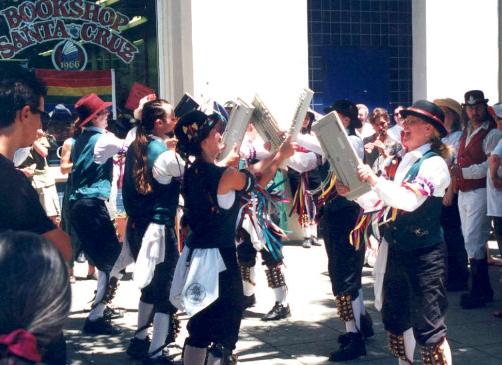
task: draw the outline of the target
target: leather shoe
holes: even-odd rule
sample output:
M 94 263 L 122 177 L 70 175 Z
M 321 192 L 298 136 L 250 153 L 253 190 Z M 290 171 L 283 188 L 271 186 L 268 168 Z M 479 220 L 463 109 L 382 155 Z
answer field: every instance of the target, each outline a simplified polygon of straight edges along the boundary
M 144 339 L 139 339 L 135 337 L 132 338 L 126 351 L 127 354 L 132 358 L 138 360 L 146 358 L 148 354 L 148 352 L 150 344 L 150 340 L 148 336 Z
M 353 360 L 365 355 L 366 355 L 366 351 L 364 342 L 361 334 L 349 332 L 345 335 L 346 342 L 345 344 L 341 344 L 339 350 L 330 353 L 329 357 L 329 361 L 335 362 L 339 362 Z
M 82 331 L 87 334 L 96 334 L 101 335 L 99 334 L 112 335 L 117 335 L 121 333 L 120 329 L 112 325 L 109 320 L 108 320 L 103 317 L 101 317 L 93 321 L 87 318 Z
M 253 294 L 249 296 L 244 295 L 243 298 L 243 308 L 244 310 L 248 308 L 253 307 L 255 306 L 256 302 L 255 294 Z
M 284 319 L 291 316 L 290 308 L 289 305 L 283 305 L 278 302 L 276 302 L 274 306 L 261 320 L 264 321 L 268 321 L 279 320 Z

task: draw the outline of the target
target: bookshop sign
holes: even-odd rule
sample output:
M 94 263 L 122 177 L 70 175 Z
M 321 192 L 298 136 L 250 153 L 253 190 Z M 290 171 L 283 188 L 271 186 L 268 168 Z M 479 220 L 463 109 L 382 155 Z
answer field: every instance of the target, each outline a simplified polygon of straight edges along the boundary
M 84 68 L 87 57 L 83 44 L 89 43 L 101 47 L 127 64 L 132 61 L 139 50 L 133 43 L 120 34 L 130 20 L 128 16 L 110 7 L 103 7 L 93 2 L 82 0 L 39 0 L 37 1 L 25 1 L 17 6 L 11 6 L 0 11 L 0 16 L 4 18 L 8 28 L 7 34 L 0 34 L 0 60 L 13 58 L 22 51 L 30 47 L 41 43 L 60 40 L 53 51 L 53 63 L 57 69 L 75 70 Z

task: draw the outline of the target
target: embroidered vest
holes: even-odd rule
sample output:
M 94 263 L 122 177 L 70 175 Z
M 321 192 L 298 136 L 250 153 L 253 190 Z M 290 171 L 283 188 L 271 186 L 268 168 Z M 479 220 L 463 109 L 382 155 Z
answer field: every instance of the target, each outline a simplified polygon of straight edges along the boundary
M 486 161 L 487 157 L 483 150 L 483 140 L 491 129 L 491 128 L 480 130 L 471 140 L 467 147 L 466 145 L 467 133 L 467 128 L 463 133 L 461 137 L 457 160 L 459 167 L 468 167 L 474 164 L 479 164 Z M 485 177 L 478 179 L 466 179 L 462 177 L 456 177 L 456 183 L 459 190 L 465 192 L 486 187 L 486 179 Z
M 384 227 L 384 236 L 389 245 L 393 245 L 395 249 L 406 251 L 435 245 L 444 241 L 443 232 L 440 221 L 442 206 L 442 198 L 438 197 L 429 196 L 422 205 L 412 212 L 399 211 L 395 221 L 387 223 Z M 405 181 L 413 181 L 417 175 L 421 165 L 425 159 L 438 155 L 435 152 L 429 151 L 412 166 L 405 177 Z

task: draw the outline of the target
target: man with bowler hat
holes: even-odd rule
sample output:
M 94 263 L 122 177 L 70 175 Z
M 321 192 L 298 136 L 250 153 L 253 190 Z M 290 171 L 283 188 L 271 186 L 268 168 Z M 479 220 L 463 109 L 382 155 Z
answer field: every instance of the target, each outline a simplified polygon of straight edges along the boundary
M 493 301 L 493 291 L 491 287 L 489 278 L 485 245 L 489 237 L 490 221 L 487 215 L 486 175 L 488 166 L 487 157 L 496 144 L 498 139 L 494 123 L 487 111 L 487 101 L 482 90 L 472 90 L 465 93 L 463 105 L 468 121 L 461 137 L 456 163 L 451 168 L 451 173 L 459 190 L 458 199 L 458 205 L 465 245 L 470 264 L 471 274 L 471 285 L 470 292 L 462 295 L 460 303 L 463 309 L 471 309 L 484 306 L 488 302 Z

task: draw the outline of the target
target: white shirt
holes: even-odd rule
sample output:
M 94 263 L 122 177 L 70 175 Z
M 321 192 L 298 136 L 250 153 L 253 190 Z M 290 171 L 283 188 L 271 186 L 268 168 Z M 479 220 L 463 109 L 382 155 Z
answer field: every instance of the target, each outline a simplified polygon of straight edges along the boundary
M 109 159 L 122 150 L 123 151 L 127 149 L 127 147 L 124 140 L 120 139 L 113 134 L 104 129 L 92 126 L 84 128 L 84 130 L 95 131 L 102 133 L 98 139 L 94 148 L 94 162 L 98 164 L 104 164 Z
M 184 173 L 185 167 L 185 163 L 183 159 L 173 150 L 168 150 L 161 153 L 157 158 L 154 163 L 152 170 L 152 174 L 155 180 L 161 184 L 169 184 L 173 177 L 181 177 Z M 161 141 L 163 144 L 164 142 L 161 138 L 156 136 L 152 136 L 152 138 Z
M 398 167 L 393 181 L 380 177 L 377 183 L 371 191 L 359 197 L 356 201 L 368 212 L 378 210 L 385 206 L 393 207 L 401 210 L 410 212 L 415 210 L 423 204 L 428 196 L 443 197 L 450 183 L 450 176 L 447 164 L 442 157 L 438 156 L 431 157 L 423 161 L 417 175 L 414 180 L 409 183 L 418 187 L 426 193 L 418 194 L 402 185 L 402 183 L 406 175 L 415 162 L 421 158 L 426 152 L 430 150 L 430 144 L 424 144 L 418 148 L 405 154 L 402 159 Z
M 502 191 L 495 188 L 493 181 L 488 170 L 487 177 L 487 215 L 490 216 L 502 217 Z M 502 158 L 502 140 L 500 140 L 490 154 L 496 155 Z M 502 178 L 502 166 L 498 166 L 497 175 Z

